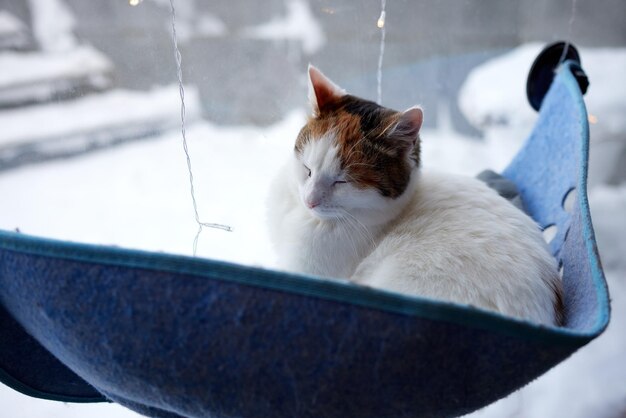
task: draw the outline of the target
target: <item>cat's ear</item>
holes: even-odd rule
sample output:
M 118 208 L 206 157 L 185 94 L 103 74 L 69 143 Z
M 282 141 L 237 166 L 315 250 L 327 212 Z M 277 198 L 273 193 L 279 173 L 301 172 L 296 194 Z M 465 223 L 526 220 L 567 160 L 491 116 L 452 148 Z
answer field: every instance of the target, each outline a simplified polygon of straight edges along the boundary
M 414 106 L 403 112 L 398 119 L 395 125 L 389 133 L 389 136 L 407 143 L 411 148 L 417 142 L 419 131 L 422 125 L 423 119 L 423 112 L 421 108 L 417 106 Z
M 315 67 L 309 64 L 308 69 L 308 98 L 312 108 L 313 116 L 317 117 L 326 106 L 346 94 L 346 92 L 334 83 Z

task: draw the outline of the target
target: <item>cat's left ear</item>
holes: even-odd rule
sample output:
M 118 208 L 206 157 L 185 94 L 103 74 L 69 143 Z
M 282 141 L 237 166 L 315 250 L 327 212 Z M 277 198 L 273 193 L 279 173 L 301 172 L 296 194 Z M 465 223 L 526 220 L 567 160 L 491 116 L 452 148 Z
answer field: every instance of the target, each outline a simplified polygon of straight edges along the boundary
M 419 131 L 421 128 L 423 120 L 423 112 L 421 108 L 417 106 L 415 106 L 408 109 L 401 114 L 397 122 L 390 133 L 390 136 L 405 142 L 412 147 L 417 142 Z
M 328 105 L 346 94 L 345 90 L 336 85 L 319 70 L 315 67 L 309 64 L 308 71 L 308 77 L 309 83 L 308 96 L 311 106 L 313 112 L 313 116 L 317 117 Z

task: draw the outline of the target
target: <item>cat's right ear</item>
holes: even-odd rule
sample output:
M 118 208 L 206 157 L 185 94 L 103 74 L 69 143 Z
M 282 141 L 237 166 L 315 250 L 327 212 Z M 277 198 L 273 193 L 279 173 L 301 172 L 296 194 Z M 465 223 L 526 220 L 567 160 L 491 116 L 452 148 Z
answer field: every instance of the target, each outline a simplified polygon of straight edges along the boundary
M 346 94 L 346 92 L 334 83 L 315 67 L 309 64 L 308 69 L 308 96 L 314 117 L 319 116 L 322 111 L 330 104 Z
M 421 108 L 417 106 L 415 106 L 408 109 L 401 114 L 396 124 L 391 131 L 389 135 L 408 143 L 412 148 L 418 140 L 418 135 L 422 125 L 423 119 L 423 112 Z

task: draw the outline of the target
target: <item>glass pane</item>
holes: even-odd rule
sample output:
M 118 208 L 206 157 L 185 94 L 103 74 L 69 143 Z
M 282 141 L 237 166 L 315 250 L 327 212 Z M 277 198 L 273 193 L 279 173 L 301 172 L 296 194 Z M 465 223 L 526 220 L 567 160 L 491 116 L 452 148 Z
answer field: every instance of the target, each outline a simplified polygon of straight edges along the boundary
M 310 110 L 307 97 L 307 65 L 311 62 L 349 93 L 375 101 L 399 111 L 420 104 L 425 115 L 422 137 L 422 168 L 474 175 L 484 169 L 503 170 L 529 132 L 536 117 L 525 99 L 525 80 L 532 61 L 546 43 L 570 38 L 579 48 L 591 85 L 587 98 L 593 140 L 590 184 L 598 189 L 599 210 L 612 214 L 623 213 L 626 147 L 626 85 L 621 81 L 626 69 L 626 2 L 613 0 L 600 3 L 589 0 L 536 0 L 521 2 L 458 0 L 389 1 L 271 0 L 265 2 L 176 0 L 176 32 L 182 60 L 187 140 L 199 220 L 232 226 L 232 232 L 205 228 L 198 239 L 197 256 L 273 268 L 277 261 L 268 237 L 266 208 L 270 183 L 292 152 L 295 139 Z M 2 229 L 58 239 L 192 255 L 197 226 L 190 186 L 190 175 L 181 132 L 181 102 L 172 36 L 172 8 L 169 0 L 92 1 L 74 0 L 0 0 L 0 225 Z M 622 260 L 623 244 L 601 247 L 620 272 L 626 271 Z M 625 231 L 600 220 L 599 240 Z M 619 395 L 607 388 L 607 394 L 596 404 L 612 402 Z M 55 416 L 70 416 L 63 407 Z M 23 401 L 12 400 L 3 404 L 18 405 Z

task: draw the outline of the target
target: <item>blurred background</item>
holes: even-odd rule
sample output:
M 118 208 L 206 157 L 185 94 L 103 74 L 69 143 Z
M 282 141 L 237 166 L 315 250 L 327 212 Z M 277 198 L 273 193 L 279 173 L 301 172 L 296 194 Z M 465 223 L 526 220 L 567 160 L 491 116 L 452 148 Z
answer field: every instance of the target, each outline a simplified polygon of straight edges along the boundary
M 604 335 L 526 388 L 474 415 L 482 417 L 626 417 L 626 216 L 626 2 L 619 0 L 534 0 L 514 3 L 495 0 L 346 1 L 308 0 L 226 1 L 175 0 L 177 34 L 182 60 L 188 142 L 201 221 L 232 225 L 233 233 L 205 229 L 199 240 L 198 255 L 272 268 L 275 259 L 264 227 L 267 188 L 278 167 L 285 161 L 307 113 L 306 68 L 310 62 L 351 93 L 372 100 L 382 99 L 382 104 L 399 110 L 418 104 L 424 108 L 423 155 L 424 167 L 472 175 L 486 168 L 503 170 L 529 133 L 536 117 L 525 98 L 525 79 L 535 56 L 549 42 L 568 39 L 577 45 L 591 83 L 586 99 L 591 125 L 590 202 L 600 251 L 613 300 L 613 321 Z M 196 229 L 181 134 L 180 102 L 172 37 L 172 8 L 169 0 L 0 0 L 0 228 L 67 240 L 190 254 Z M 0 404 L 7 417 L 128 417 L 137 415 L 115 405 L 70 405 L 31 399 L 1 385 Z

